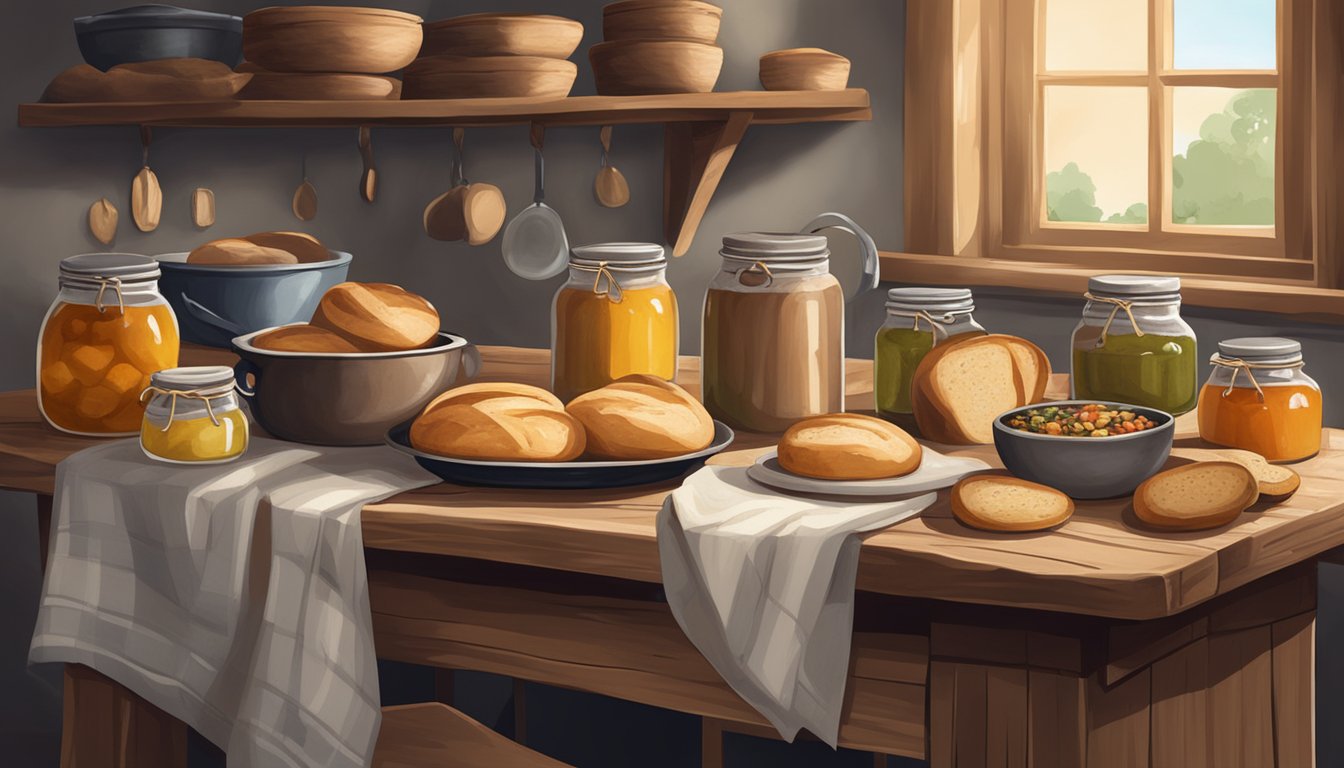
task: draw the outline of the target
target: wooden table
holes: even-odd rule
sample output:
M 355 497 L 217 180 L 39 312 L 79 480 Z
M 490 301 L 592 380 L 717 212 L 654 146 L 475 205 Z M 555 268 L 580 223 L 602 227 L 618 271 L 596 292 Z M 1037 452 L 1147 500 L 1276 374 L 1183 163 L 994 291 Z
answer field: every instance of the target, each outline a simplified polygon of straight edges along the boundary
M 954 521 L 945 497 L 920 516 L 866 537 L 860 560 L 852 669 L 839 739 L 844 747 L 931 759 L 932 765 L 1151 766 L 1302 766 L 1314 764 L 1313 678 L 1317 559 L 1344 543 L 1344 431 L 1326 430 L 1321 455 L 1295 466 L 1304 479 L 1301 490 L 1283 505 L 1256 505 L 1230 525 L 1203 533 L 1160 533 L 1141 528 L 1126 501 L 1080 502 L 1073 520 L 1048 534 L 999 535 L 971 530 Z M 683 636 L 661 598 L 654 517 L 672 483 L 638 488 L 566 493 L 437 485 L 365 507 L 363 524 L 378 652 L 381 657 L 451 669 L 473 669 L 603 694 L 703 716 L 705 765 L 720 765 L 719 736 L 723 729 L 768 734 L 764 720 L 731 691 Z M 127 691 L 78 669 L 67 680 L 65 758 L 139 750 L 177 757 L 173 724 Z M 55 433 L 40 420 L 31 391 L 0 394 L 0 487 L 39 493 L 39 511 L 49 515 L 55 463 L 91 441 Z M 545 351 L 489 347 L 482 378 L 543 383 L 548 375 Z M 772 444 L 768 437 L 745 434 L 714 463 L 745 465 Z M 849 361 L 850 408 L 871 405 L 871 362 Z M 1173 460 L 1201 445 L 1183 416 Z M 944 450 L 996 462 L 991 446 Z M 683 384 L 697 390 L 695 359 L 683 359 Z M 115 699 L 135 722 L 106 718 Z M 105 734 L 98 717 L 118 725 Z

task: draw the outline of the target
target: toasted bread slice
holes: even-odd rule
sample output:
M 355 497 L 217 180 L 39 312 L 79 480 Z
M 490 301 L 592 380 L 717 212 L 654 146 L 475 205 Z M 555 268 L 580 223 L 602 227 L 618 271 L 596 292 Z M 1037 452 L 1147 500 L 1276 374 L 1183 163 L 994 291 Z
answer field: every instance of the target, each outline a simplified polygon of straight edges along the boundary
M 1073 514 L 1075 508 L 1072 500 L 1065 494 L 1053 488 L 1004 475 L 984 474 L 964 478 L 955 485 L 951 493 L 951 507 L 954 515 L 966 525 L 984 530 L 1008 532 L 1021 532 L 1043 530 L 1062 524 Z
M 791 473 L 808 477 L 833 480 L 856 480 L 879 479 L 902 476 L 915 471 L 922 461 L 922 447 L 903 429 L 881 419 L 852 413 L 836 413 L 804 419 L 791 427 L 782 437 L 778 446 L 778 460 L 781 467 Z
M 922 436 L 936 442 L 955 444 L 987 444 L 993 442 L 993 421 L 1002 413 L 1040 400 L 1050 373 L 1049 363 L 1043 352 L 1028 341 L 1010 336 L 990 335 L 934 347 L 922 360 L 912 380 L 911 396 L 913 413 Z
M 1289 467 L 1273 464 L 1259 454 L 1250 451 L 1234 449 L 1186 451 L 1181 455 L 1204 461 L 1232 461 L 1243 465 L 1256 477 L 1261 501 L 1281 502 L 1292 496 L 1300 487 L 1301 477 Z
M 1199 530 L 1226 525 L 1258 500 L 1259 494 L 1256 478 L 1248 468 L 1234 461 L 1209 461 L 1185 465 L 1159 473 L 1142 483 L 1134 494 L 1134 510 L 1139 519 L 1152 526 L 1169 530 Z

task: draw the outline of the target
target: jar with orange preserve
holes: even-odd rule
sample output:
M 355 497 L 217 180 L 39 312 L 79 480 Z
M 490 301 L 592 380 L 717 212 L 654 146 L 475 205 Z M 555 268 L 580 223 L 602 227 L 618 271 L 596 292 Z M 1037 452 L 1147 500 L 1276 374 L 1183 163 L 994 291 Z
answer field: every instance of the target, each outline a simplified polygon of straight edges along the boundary
M 1255 452 L 1272 462 L 1291 462 L 1314 456 L 1320 449 L 1323 411 L 1322 394 L 1316 382 L 1303 371 L 1304 362 L 1299 341 L 1282 338 L 1264 337 L 1226 340 L 1219 343 L 1219 352 L 1209 360 L 1214 368 L 1199 397 L 1198 418 L 1201 437 L 1208 442 Z
M 569 279 L 556 294 L 553 304 L 552 341 L 552 390 L 565 403 L 578 395 L 602 387 L 628 374 L 648 374 L 672 381 L 676 375 L 678 348 L 678 317 L 676 297 L 666 279 L 667 260 L 661 245 L 641 243 L 608 243 L 573 248 L 569 263 Z
M 38 402 L 44 418 L 56 429 L 76 434 L 96 436 L 137 435 L 145 412 L 139 398 L 155 371 L 177 366 L 180 336 L 175 315 L 158 289 L 159 268 L 155 259 L 131 254 L 86 254 L 63 259 L 60 265 L 59 292 L 41 325 L 37 356 Z

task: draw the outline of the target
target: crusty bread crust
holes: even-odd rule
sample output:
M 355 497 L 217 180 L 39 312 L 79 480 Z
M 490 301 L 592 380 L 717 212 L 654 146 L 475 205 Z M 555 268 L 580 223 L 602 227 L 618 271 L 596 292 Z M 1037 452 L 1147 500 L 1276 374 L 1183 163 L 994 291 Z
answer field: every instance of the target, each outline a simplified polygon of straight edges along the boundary
M 359 353 L 358 349 L 347 340 L 327 330 L 307 325 L 298 325 L 278 328 L 253 338 L 252 345 L 261 349 L 277 351 L 327 353 Z
M 313 263 L 331 260 L 331 253 L 317 239 L 304 233 L 276 231 L 274 232 L 261 232 L 246 236 L 244 240 L 263 246 L 286 251 L 294 255 L 299 263 Z
M 241 238 L 227 238 L 208 242 L 194 249 L 188 254 L 187 263 L 238 266 L 276 264 L 298 264 L 298 258 L 291 252 L 277 248 L 264 246 Z
M 516 396 L 533 398 L 555 410 L 564 410 L 563 403 L 549 391 L 532 385 L 510 382 L 478 382 L 460 386 L 443 392 L 428 403 L 422 410 L 422 414 L 444 405 L 462 403 L 468 404 L 502 396 Z
M 637 460 L 674 457 L 701 450 L 712 444 L 714 433 L 713 420 L 698 400 L 676 384 L 646 374 L 634 374 L 622 378 L 606 386 L 576 397 L 566 406 L 566 410 L 582 424 L 587 432 L 589 456 L 599 459 L 620 460 Z
M 559 462 L 577 459 L 585 449 L 584 426 L 563 410 L 552 407 L 533 397 L 510 395 L 499 395 L 471 402 L 458 402 L 441 405 L 422 414 L 411 424 L 410 441 L 416 449 L 437 455 L 474 460 Z
M 785 432 L 778 445 L 778 462 L 783 469 L 796 475 L 831 480 L 860 480 L 889 478 L 910 474 L 921 465 L 923 449 L 909 434 L 899 427 L 880 419 L 859 414 L 837 413 L 808 418 L 798 422 Z
M 434 307 L 424 298 L 391 284 L 345 282 L 332 287 L 323 296 L 312 318 L 312 324 L 336 332 L 364 351 L 399 351 L 423 347 L 434 339 L 439 330 L 440 318 Z

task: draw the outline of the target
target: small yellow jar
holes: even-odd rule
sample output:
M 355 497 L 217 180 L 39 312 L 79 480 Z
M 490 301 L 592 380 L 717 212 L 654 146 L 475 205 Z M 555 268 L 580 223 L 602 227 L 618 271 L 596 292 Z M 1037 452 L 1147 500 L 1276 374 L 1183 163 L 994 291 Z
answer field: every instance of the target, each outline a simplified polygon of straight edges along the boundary
M 171 368 L 153 373 L 151 385 L 142 392 L 141 398 L 146 404 L 140 435 L 142 449 L 150 458 L 171 463 L 192 464 L 208 464 L 228 462 L 243 454 L 247 448 L 249 432 L 246 416 L 240 409 L 236 393 L 233 369 L 225 366 Z

